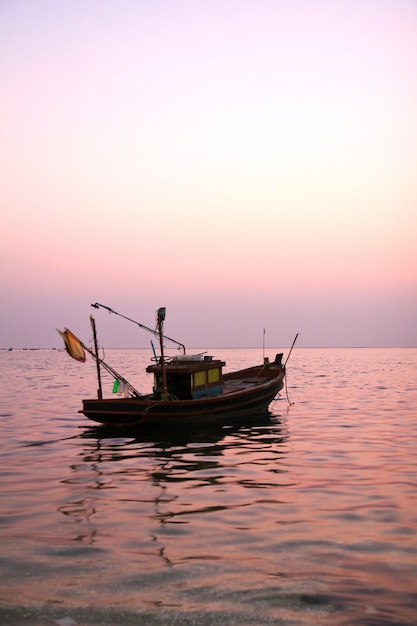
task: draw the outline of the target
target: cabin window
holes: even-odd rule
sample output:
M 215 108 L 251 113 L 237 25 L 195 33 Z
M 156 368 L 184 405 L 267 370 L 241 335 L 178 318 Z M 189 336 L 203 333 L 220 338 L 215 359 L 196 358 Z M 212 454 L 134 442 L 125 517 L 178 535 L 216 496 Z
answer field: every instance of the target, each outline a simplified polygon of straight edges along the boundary
M 219 368 L 215 368 L 208 370 L 208 383 L 214 383 L 219 381 L 220 379 L 220 372 Z
M 187 376 L 167 373 L 167 385 L 169 393 L 180 398 L 186 398 L 190 396 L 191 390 L 190 386 L 191 382 L 190 380 L 190 376 Z
M 199 372 L 195 372 L 194 375 L 194 387 L 203 386 L 205 386 L 206 382 L 206 373 L 205 371 L 201 371 Z

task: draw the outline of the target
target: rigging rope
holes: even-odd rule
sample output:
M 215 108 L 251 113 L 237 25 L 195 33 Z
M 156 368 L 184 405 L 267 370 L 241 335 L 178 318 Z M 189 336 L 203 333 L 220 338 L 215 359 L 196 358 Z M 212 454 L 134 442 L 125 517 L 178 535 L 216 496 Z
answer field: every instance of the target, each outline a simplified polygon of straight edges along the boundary
M 285 381 L 285 388 L 287 401 L 290 407 L 291 406 L 294 404 L 294 403 L 290 401 L 288 393 L 287 380 L 287 371 L 285 367 L 285 377 L 284 375 Z

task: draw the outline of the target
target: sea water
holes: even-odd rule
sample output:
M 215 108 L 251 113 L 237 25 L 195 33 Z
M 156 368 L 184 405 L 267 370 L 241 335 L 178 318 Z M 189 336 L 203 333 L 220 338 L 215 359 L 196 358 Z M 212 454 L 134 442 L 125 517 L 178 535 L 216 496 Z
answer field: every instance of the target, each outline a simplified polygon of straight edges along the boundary
M 37 625 L 150 624 L 251 624 L 363 624 L 417 624 L 417 349 L 294 349 L 287 365 L 287 386 L 271 404 L 269 415 L 240 424 L 226 418 L 223 425 L 170 431 L 146 429 L 112 432 L 95 425 L 78 412 L 84 398 L 96 396 L 96 364 L 74 362 L 63 350 L 0 351 L 1 384 L 0 517 L 0 623 Z M 144 370 L 151 356 L 148 350 L 110 350 L 105 359 L 137 388 L 150 392 L 153 382 Z M 262 349 L 209 351 L 226 362 L 228 370 L 262 362 Z M 104 393 L 111 394 L 113 380 L 103 378 Z M 271 360 L 280 349 L 267 351 Z

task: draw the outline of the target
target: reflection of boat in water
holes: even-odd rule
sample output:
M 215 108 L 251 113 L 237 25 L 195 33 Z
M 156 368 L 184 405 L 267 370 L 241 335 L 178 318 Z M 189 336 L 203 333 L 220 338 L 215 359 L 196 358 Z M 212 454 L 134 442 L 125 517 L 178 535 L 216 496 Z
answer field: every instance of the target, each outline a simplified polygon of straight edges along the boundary
M 198 471 L 204 467 L 222 466 L 223 461 L 218 461 L 219 457 L 231 458 L 237 450 L 240 463 L 245 464 L 246 460 L 241 454 L 242 450 L 253 451 L 254 455 L 272 456 L 278 460 L 286 455 L 287 428 L 285 419 L 269 414 L 248 418 L 243 425 L 241 420 L 232 421 L 226 426 L 216 423 L 206 423 L 198 427 L 177 428 L 169 433 L 167 429 L 153 428 L 145 425 L 139 430 L 133 426 L 122 429 L 103 425 L 92 426 L 83 431 L 82 438 L 85 442 L 85 460 L 94 462 L 97 471 L 101 464 L 105 464 L 107 474 L 112 474 L 111 465 L 118 462 L 142 457 L 147 460 L 146 466 L 141 463 L 129 468 L 129 475 L 148 473 L 162 482 L 180 481 L 184 482 L 193 481 L 192 471 Z M 187 467 L 187 474 L 181 473 L 181 468 Z M 118 466 L 117 473 L 123 471 Z
M 164 450 L 175 448 L 185 448 L 194 444 L 198 446 L 217 446 L 230 436 L 239 437 L 261 443 L 265 438 L 265 443 L 282 444 L 287 438 L 287 431 L 281 417 L 268 412 L 264 414 L 248 416 L 244 419 L 238 416 L 231 416 L 224 425 L 221 421 L 211 422 L 183 424 L 172 430 L 162 429 L 150 422 L 144 423 L 139 431 L 135 425 L 126 425 L 122 430 L 116 425 L 92 425 L 85 429 L 81 435 L 83 440 L 96 442 L 101 453 L 108 452 L 110 456 L 107 460 L 115 460 L 114 451 L 121 443 L 130 457 L 129 447 L 148 443 L 158 456 Z M 146 456 L 149 457 L 149 448 L 147 448 Z
M 76 522 L 73 529 L 76 540 L 94 544 L 103 535 L 103 516 L 96 517 L 104 508 L 107 512 L 117 509 L 117 524 L 108 528 L 109 536 L 118 536 L 121 527 L 125 542 L 130 535 L 135 541 L 139 518 L 142 531 L 152 538 L 147 555 L 159 556 L 164 561 L 175 561 L 164 531 L 166 524 L 195 524 L 204 515 L 236 508 L 236 499 L 228 495 L 231 489 L 235 494 L 246 492 L 245 501 L 251 501 L 254 486 L 264 490 L 271 484 L 280 485 L 285 479 L 285 459 L 289 449 L 286 444 L 288 437 L 286 418 L 269 414 L 246 419 L 245 424 L 240 420 L 229 422 L 227 426 L 217 423 L 173 429 L 169 431 L 144 424 L 143 428 L 128 427 L 122 428 L 88 424 L 78 436 L 83 441 L 79 449 L 81 462 L 70 464 L 68 475 L 63 482 L 67 485 L 68 494 L 58 510 L 70 520 Z M 134 510 L 134 520 L 130 514 L 124 517 L 123 506 L 126 502 L 128 511 Z M 79 490 L 85 490 L 82 498 Z M 190 488 L 193 494 L 190 501 Z
M 264 357 L 264 363 L 233 372 L 223 373 L 225 362 L 204 354 L 192 355 L 186 354 L 184 345 L 163 335 L 163 324 L 165 317 L 165 309 L 161 308 L 157 311 L 155 331 L 126 317 L 159 338 L 161 354 L 158 358 L 154 349 L 153 363 L 145 369 L 154 376 L 153 393 L 143 395 L 98 356 L 95 322 L 91 316 L 94 338 L 95 352 L 89 349 L 67 329 L 60 333 L 64 340 L 68 353 L 76 359 L 84 362 L 86 350 L 97 362 L 98 386 L 98 398 L 83 400 L 82 413 L 91 420 L 107 425 L 127 426 L 147 423 L 168 425 L 174 427 L 183 424 L 222 421 L 233 416 L 243 417 L 267 412 L 269 405 L 284 386 L 285 366 L 282 362 L 282 353 L 277 354 L 273 363 Z M 123 388 L 123 397 L 103 398 L 100 374 L 101 366 L 115 378 L 114 391 Z M 182 355 L 167 358 L 164 353 L 164 340 L 173 341 L 184 350 Z M 108 307 L 95 303 L 94 308 L 103 307 L 116 315 L 120 315 Z

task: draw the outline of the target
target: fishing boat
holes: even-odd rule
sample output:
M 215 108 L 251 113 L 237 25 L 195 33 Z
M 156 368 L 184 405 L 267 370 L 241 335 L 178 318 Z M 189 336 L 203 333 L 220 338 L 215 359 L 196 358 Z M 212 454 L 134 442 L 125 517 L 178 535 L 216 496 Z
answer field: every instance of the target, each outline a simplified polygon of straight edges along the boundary
M 265 356 L 263 363 L 232 372 L 223 372 L 225 362 L 203 353 L 197 354 L 187 354 L 184 344 L 170 338 L 162 332 L 166 311 L 163 307 L 157 310 L 155 329 L 149 328 L 99 303 L 94 303 L 93 308 L 103 308 L 134 323 L 159 338 L 160 353 L 158 357 L 152 342 L 153 355 L 151 363 L 146 367 L 146 372 L 153 375 L 153 393 L 142 394 L 130 383 L 99 356 L 95 319 L 90 316 L 93 331 L 94 351 L 87 347 L 70 330 L 58 331 L 64 341 L 67 352 L 78 361 L 86 361 L 85 352 L 89 353 L 96 362 L 98 381 L 97 398 L 84 399 L 81 413 L 91 420 L 109 426 L 134 426 L 139 424 L 173 426 L 184 424 L 196 424 L 221 421 L 227 419 L 265 413 L 273 400 L 284 386 L 285 376 L 285 365 L 282 361 L 283 353 L 278 353 L 272 362 Z M 101 375 L 102 367 L 114 378 L 113 393 L 122 391 L 122 395 L 103 398 Z M 167 340 L 176 343 L 183 353 L 175 356 L 165 356 L 164 344 Z

